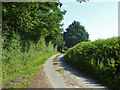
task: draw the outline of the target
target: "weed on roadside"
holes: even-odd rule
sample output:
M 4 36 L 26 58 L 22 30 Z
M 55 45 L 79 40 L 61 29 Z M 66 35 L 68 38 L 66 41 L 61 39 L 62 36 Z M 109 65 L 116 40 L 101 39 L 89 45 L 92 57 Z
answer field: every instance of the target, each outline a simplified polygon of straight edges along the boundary
M 60 73 L 65 70 L 63 69 L 57 69 L 56 71 L 60 72 Z

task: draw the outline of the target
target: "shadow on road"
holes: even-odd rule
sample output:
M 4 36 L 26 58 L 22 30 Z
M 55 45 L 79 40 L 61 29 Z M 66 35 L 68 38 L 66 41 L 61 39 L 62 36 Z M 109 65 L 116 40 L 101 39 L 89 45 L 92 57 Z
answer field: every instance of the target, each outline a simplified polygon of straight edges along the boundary
M 104 86 L 97 81 L 93 80 L 90 78 L 81 73 L 74 69 L 64 62 L 64 55 L 60 55 L 62 56 L 59 56 L 59 62 L 61 63 L 59 63 L 63 68 L 63 69 L 76 76 L 81 78 L 85 78 L 84 79 L 86 83 L 87 84 L 95 84 L 95 86 Z

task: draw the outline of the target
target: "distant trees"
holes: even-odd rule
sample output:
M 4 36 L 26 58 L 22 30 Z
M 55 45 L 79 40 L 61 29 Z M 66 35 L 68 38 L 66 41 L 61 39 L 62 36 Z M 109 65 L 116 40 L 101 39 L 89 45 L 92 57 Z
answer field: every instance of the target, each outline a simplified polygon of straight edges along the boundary
M 89 37 L 88 31 L 87 33 L 84 27 L 85 26 L 80 25 L 80 22 L 74 21 L 73 22 L 73 23 L 69 25 L 69 26 L 66 30 L 66 32 L 64 32 L 64 36 L 65 44 L 68 48 L 72 47 L 78 43 L 84 41 L 88 41 Z
M 62 52 L 63 47 L 64 49 L 65 42 L 63 38 L 63 37 L 62 33 L 61 35 L 58 35 L 56 39 L 57 50 L 60 52 Z

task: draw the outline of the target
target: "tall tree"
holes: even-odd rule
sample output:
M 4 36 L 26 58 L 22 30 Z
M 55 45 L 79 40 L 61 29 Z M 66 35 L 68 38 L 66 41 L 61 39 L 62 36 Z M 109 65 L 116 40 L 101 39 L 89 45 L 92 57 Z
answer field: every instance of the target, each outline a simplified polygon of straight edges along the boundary
M 14 35 L 15 34 L 17 33 L 19 36 L 20 34 L 21 40 L 33 41 L 36 42 L 42 37 L 46 37 L 47 39 L 45 40 L 49 41 L 54 39 L 54 37 L 61 33 L 60 25 L 61 26 L 62 26 L 61 22 L 66 11 L 63 11 L 59 8 L 61 7 L 61 3 L 59 2 L 3 2 L 2 5 L 2 10 L 3 20 L 2 27 L 3 27 L 2 34 L 4 42 L 3 45 L 5 46 L 12 45 L 9 43 Z
M 80 22 L 76 21 L 73 21 L 73 23 L 69 25 L 69 26 L 66 30 L 66 32 L 64 32 L 64 36 L 65 44 L 68 48 L 72 47 L 78 43 L 82 42 L 83 41 L 88 41 L 89 37 L 88 31 L 87 33 L 84 27 L 85 26 L 80 25 Z

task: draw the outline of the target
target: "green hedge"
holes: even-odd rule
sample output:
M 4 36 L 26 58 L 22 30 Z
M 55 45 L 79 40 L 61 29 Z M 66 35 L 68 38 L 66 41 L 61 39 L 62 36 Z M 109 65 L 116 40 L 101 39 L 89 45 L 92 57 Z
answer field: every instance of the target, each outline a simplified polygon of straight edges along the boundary
M 88 74 L 96 79 L 101 81 L 105 84 L 111 87 L 113 87 L 118 88 L 120 83 L 120 49 L 119 45 L 120 45 L 118 38 L 119 39 L 118 37 L 113 37 L 115 38 L 105 39 L 107 40 L 101 39 L 99 39 L 95 41 L 91 42 L 92 41 L 86 42 L 82 42 L 69 49 L 66 53 L 64 57 L 65 62 L 78 69 L 83 72 Z
M 30 83 L 30 78 L 33 78 L 28 76 L 31 75 L 35 74 L 39 72 L 39 67 L 43 64 L 44 64 L 47 59 L 53 55 L 57 53 L 56 47 L 55 49 L 54 49 L 52 44 L 50 43 L 46 48 L 45 40 L 44 38 L 40 38 L 40 40 L 36 43 L 29 41 L 28 42 L 24 40 L 21 41 L 20 37 L 18 36 L 20 35 L 14 35 L 14 38 L 11 39 L 11 44 L 5 44 L 3 41 L 3 46 L 7 46 L 3 48 L 2 49 L 2 83 L 4 86 L 8 86 L 13 88 L 19 88 L 28 87 Z M 25 82 L 17 83 L 19 82 L 13 83 L 11 83 L 7 82 L 11 79 L 15 79 L 13 78 L 23 78 L 21 79 Z

